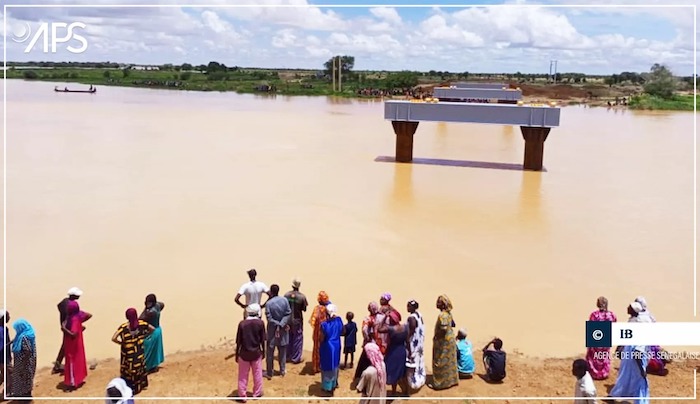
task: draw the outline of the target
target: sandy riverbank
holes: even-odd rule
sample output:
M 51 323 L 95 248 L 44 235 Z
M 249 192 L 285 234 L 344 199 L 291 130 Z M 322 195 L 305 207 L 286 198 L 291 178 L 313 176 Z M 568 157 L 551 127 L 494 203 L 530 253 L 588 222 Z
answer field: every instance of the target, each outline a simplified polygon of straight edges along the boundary
M 230 344 L 223 343 L 218 347 L 191 352 L 181 352 L 168 355 L 162 370 L 150 376 L 150 387 L 139 396 L 138 403 L 158 402 L 146 397 L 223 397 L 222 402 L 232 402 L 224 398 L 235 393 L 237 367 L 232 359 L 227 359 L 233 350 Z M 452 397 L 567 397 L 572 395 L 574 380 L 570 373 L 572 358 L 535 360 L 516 353 L 509 353 L 508 376 L 503 384 L 498 385 L 488 384 L 479 377 L 462 381 L 460 385 L 449 390 L 436 392 L 425 387 L 413 396 L 426 398 L 411 402 L 435 403 L 439 398 Z M 112 359 L 100 361 L 95 370 L 90 372 L 86 384 L 77 392 L 65 393 L 57 388 L 63 377 L 51 374 L 48 367 L 37 371 L 34 393 L 34 397 L 99 397 L 109 380 L 119 374 L 119 361 Z M 264 393 L 266 397 L 310 397 L 304 400 L 293 400 L 293 402 L 322 403 L 349 402 L 323 396 L 319 386 L 320 376 L 307 374 L 307 365 L 289 365 L 285 378 L 275 377 L 270 381 L 264 380 Z M 700 361 L 678 361 L 668 365 L 669 373 L 666 377 L 650 376 L 652 397 L 693 397 L 694 369 L 700 367 Z M 354 370 L 341 371 L 340 387 L 335 397 L 360 397 L 357 393 L 350 390 Z M 609 387 L 614 383 L 618 362 L 614 361 L 612 375 L 608 380 L 596 382 L 599 396 L 606 396 Z M 71 403 L 90 403 L 95 401 L 75 399 Z M 477 363 L 477 374 L 483 373 L 483 366 Z M 551 400 L 533 400 L 533 402 L 554 402 Z M 310 353 L 305 351 L 305 359 L 310 359 Z M 273 400 L 260 400 L 259 402 L 273 402 Z M 474 400 L 470 402 L 487 402 L 484 400 Z M 397 400 L 393 402 L 410 402 L 406 400 Z M 175 400 L 170 402 L 185 402 L 185 400 Z M 35 400 L 39 403 L 49 400 Z M 252 392 L 252 380 L 249 388 Z

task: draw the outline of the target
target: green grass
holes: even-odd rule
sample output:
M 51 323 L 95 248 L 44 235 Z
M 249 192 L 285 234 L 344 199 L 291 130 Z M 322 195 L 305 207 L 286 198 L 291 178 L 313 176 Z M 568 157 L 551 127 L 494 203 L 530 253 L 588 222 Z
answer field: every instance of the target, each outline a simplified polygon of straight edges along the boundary
M 646 94 L 640 96 L 632 97 L 629 103 L 629 107 L 632 109 L 649 110 L 668 110 L 693 111 L 694 107 L 694 100 L 697 96 L 693 97 L 693 95 L 674 95 L 671 99 L 666 99 Z
M 7 69 L 7 78 L 32 80 L 37 81 L 56 81 L 82 84 L 86 85 L 132 87 L 198 91 L 232 91 L 240 93 L 263 93 L 256 90 L 257 85 L 273 85 L 277 87 L 276 95 L 298 95 L 307 96 L 330 95 L 345 97 L 355 97 L 357 88 L 361 87 L 359 82 L 343 82 L 343 92 L 333 92 L 332 83 L 322 79 L 316 79 L 312 76 L 287 81 L 280 79 L 278 73 L 273 71 L 245 70 L 214 73 L 210 75 L 198 72 L 156 71 L 128 70 L 126 76 L 122 70 L 89 68 L 84 69 L 70 68 L 55 68 L 51 69 Z M 172 82 L 179 82 L 179 86 L 174 86 Z M 303 85 L 311 85 L 311 88 L 304 88 Z

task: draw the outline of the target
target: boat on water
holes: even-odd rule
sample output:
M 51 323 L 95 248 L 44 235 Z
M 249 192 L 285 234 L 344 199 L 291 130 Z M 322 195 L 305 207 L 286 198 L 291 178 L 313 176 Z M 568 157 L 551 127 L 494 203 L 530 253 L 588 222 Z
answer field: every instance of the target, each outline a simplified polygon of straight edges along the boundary
M 74 93 L 96 93 L 96 87 L 91 86 L 89 90 L 69 90 L 67 87 L 63 89 L 58 89 L 58 87 L 55 87 L 54 90 L 55 92 Z

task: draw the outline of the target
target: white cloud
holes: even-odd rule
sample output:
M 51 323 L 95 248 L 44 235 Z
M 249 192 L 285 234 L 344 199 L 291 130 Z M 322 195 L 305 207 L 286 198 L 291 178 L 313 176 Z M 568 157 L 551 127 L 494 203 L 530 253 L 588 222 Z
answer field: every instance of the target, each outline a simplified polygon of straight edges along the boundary
M 369 10 L 372 15 L 381 20 L 382 20 L 390 25 L 395 26 L 401 25 L 402 20 L 395 8 L 381 7 L 376 8 L 370 8 Z
M 286 48 L 299 45 L 298 40 L 293 30 L 287 29 L 283 29 L 278 32 L 272 39 L 272 45 L 278 48 Z

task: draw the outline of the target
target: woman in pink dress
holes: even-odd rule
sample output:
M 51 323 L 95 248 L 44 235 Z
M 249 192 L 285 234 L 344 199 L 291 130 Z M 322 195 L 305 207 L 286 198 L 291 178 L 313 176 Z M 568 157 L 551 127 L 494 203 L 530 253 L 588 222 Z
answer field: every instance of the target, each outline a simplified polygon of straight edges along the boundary
M 586 360 L 589 366 L 589 372 L 592 378 L 596 380 L 603 380 L 608 378 L 610 372 L 611 360 L 611 348 L 588 348 L 587 351 Z M 617 319 L 614 313 L 608 310 L 608 300 L 602 296 L 597 299 L 597 310 L 590 314 L 589 321 L 603 321 L 616 322 Z
M 91 318 L 91 314 L 80 311 L 79 305 L 76 300 L 68 301 L 67 308 L 67 318 L 63 325 L 65 356 L 64 384 L 67 391 L 73 391 L 82 385 L 87 375 L 87 364 L 83 339 L 83 323 Z

